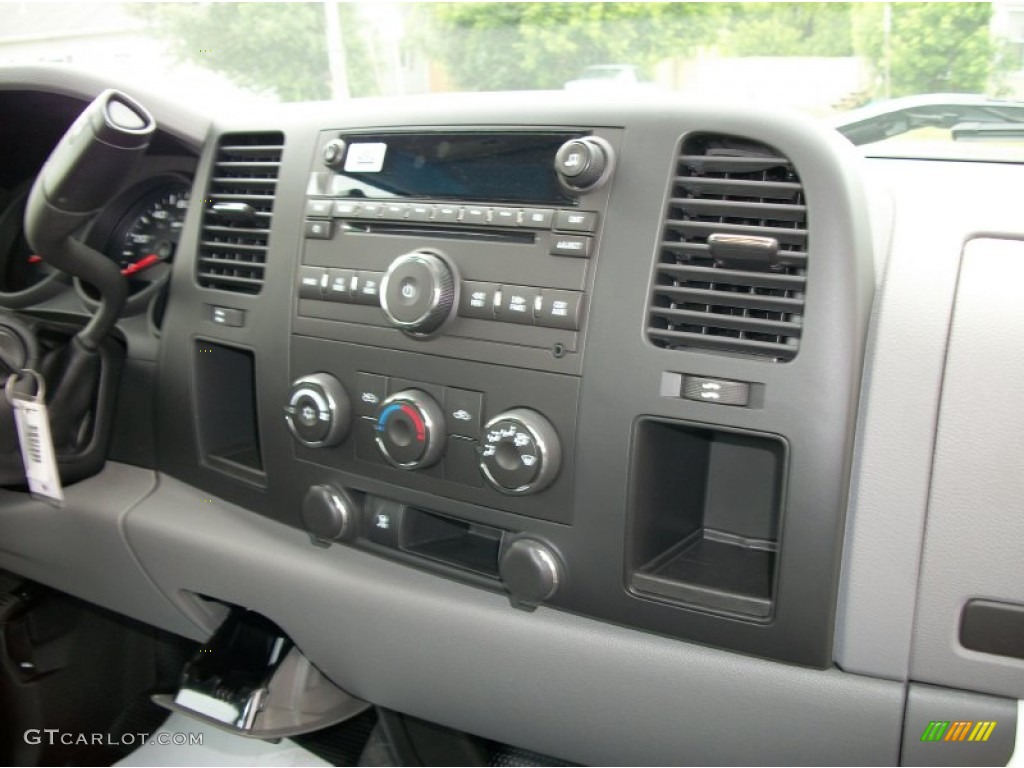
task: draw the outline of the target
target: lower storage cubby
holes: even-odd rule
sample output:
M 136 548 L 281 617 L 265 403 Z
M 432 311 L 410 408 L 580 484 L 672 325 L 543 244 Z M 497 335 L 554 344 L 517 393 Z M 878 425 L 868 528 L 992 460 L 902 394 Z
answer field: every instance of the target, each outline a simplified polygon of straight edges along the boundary
M 635 431 L 631 474 L 628 579 L 631 590 L 714 611 L 726 612 L 755 619 L 768 619 L 772 611 L 786 460 L 786 442 L 775 436 L 648 419 L 639 422 Z

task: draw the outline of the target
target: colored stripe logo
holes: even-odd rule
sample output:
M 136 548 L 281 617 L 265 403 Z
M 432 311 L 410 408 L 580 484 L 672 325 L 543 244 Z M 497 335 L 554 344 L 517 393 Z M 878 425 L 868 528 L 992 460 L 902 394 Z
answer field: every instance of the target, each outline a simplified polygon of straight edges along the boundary
M 965 741 L 984 742 L 988 740 L 997 725 L 997 721 L 931 721 L 925 729 L 920 740 L 924 742 L 961 742 Z

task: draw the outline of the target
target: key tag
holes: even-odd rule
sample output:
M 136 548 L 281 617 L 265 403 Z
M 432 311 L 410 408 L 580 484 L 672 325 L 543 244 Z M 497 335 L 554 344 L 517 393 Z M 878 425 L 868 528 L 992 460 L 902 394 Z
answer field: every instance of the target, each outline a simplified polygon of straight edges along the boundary
M 30 493 L 35 497 L 56 506 L 63 506 L 64 497 L 53 445 L 47 408 L 45 404 L 45 382 L 38 373 L 30 369 L 24 369 L 9 376 L 5 386 L 5 395 L 14 412 L 20 447 Z M 34 377 L 37 388 L 36 396 L 30 396 L 14 391 L 14 384 L 23 375 Z

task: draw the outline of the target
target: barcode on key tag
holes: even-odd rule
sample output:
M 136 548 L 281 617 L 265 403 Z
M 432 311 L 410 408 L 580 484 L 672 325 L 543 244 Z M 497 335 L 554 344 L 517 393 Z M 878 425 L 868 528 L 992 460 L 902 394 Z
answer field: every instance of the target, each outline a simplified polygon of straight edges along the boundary
M 64 497 L 53 445 L 48 414 L 40 378 L 36 375 L 40 388 L 36 396 L 32 397 L 12 392 L 10 381 L 6 389 L 8 398 L 14 410 L 14 414 L 28 486 L 32 494 L 58 506 L 63 504 Z M 32 371 L 23 372 L 35 375 Z

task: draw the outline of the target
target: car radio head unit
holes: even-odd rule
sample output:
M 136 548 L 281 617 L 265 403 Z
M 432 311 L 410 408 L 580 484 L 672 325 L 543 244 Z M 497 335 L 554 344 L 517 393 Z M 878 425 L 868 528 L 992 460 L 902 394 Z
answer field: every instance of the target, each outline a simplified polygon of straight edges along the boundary
M 331 181 L 330 194 L 335 197 L 388 199 L 463 200 L 484 203 L 517 203 L 541 205 L 574 205 L 575 198 L 560 181 L 555 169 L 555 159 L 558 149 L 577 135 L 563 132 L 449 132 L 445 133 L 388 133 L 348 135 L 344 140 L 347 146 Z

